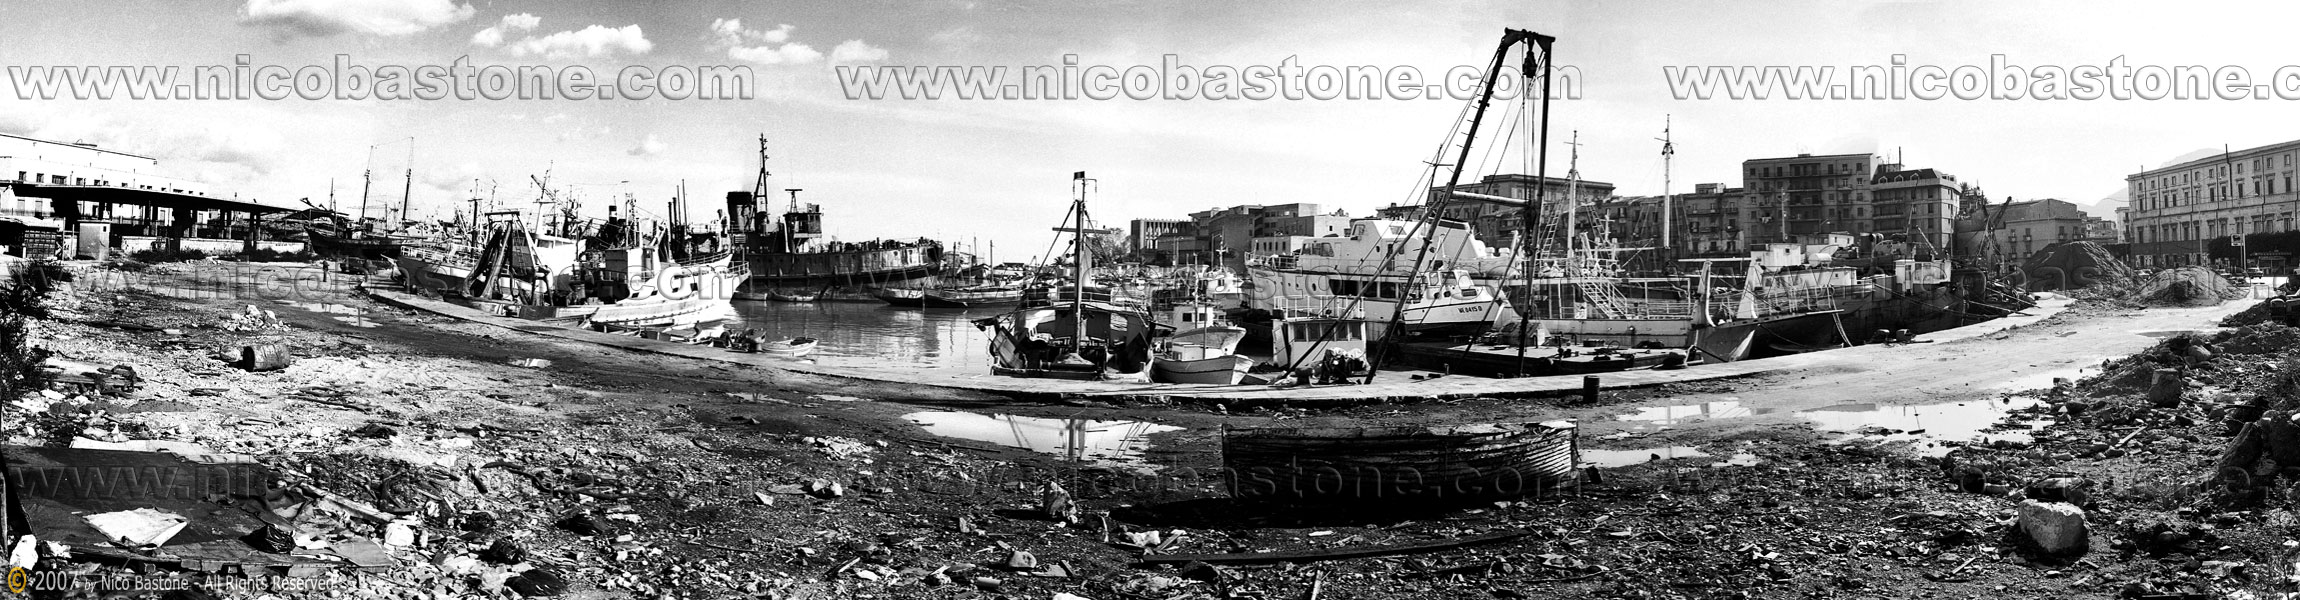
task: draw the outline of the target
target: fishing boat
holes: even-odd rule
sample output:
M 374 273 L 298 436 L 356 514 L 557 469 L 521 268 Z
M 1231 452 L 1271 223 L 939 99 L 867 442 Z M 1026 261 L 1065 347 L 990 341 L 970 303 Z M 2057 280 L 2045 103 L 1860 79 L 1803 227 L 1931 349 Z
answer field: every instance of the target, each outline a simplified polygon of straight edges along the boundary
M 805 356 L 815 350 L 818 344 L 818 340 L 806 337 L 795 337 L 790 339 L 761 343 L 756 346 L 756 352 L 790 358 L 796 358 Z
M 994 317 L 973 321 L 978 327 L 991 332 L 992 372 L 1002 376 L 1093 380 L 1116 379 L 1142 380 L 1148 377 L 1153 359 L 1151 352 L 1154 326 L 1146 313 L 1110 302 L 1090 301 L 1078 289 L 1093 290 L 1089 276 L 1093 259 L 1085 235 L 1108 235 L 1116 232 L 1092 227 L 1086 211 L 1086 194 L 1092 182 L 1080 171 L 1073 178 L 1076 196 L 1062 226 L 1055 228 L 1056 232 L 1073 234 L 1072 279 L 1079 284 L 1064 302 L 1037 306 L 1028 305 Z
M 746 291 L 740 287 L 733 294 L 734 299 L 740 301 L 763 301 L 797 303 L 809 303 L 817 301 L 823 294 L 819 291 L 797 291 L 778 289 L 772 289 L 764 291 Z
M 926 291 L 921 289 L 895 288 L 872 288 L 869 292 L 871 296 L 889 305 L 899 307 L 924 307 Z
M 980 286 L 974 287 L 928 290 L 922 293 L 921 302 L 923 306 L 931 308 L 964 308 L 1018 304 L 1022 302 L 1025 291 L 1021 286 Z
M 1308 503 L 1343 502 L 1357 504 L 1494 501 L 1552 493 L 1573 481 L 1578 460 L 1577 427 L 1570 421 L 1427 426 L 1223 428 L 1223 460 L 1232 497 Z
M 726 193 L 727 214 L 732 223 L 736 248 L 750 275 L 740 291 L 763 295 L 774 289 L 816 289 L 828 287 L 899 287 L 907 285 L 929 285 L 944 269 L 944 252 L 940 243 L 925 239 L 840 242 L 825 237 L 823 208 L 818 204 L 798 202 L 799 189 L 784 188 L 790 202 L 779 218 L 775 214 L 769 184 L 768 143 L 763 134 L 759 139 L 760 168 L 753 190 Z
M 1184 383 L 1236 385 L 1244 382 L 1255 360 L 1237 353 L 1237 347 L 1247 331 L 1220 321 L 1220 312 L 1210 304 L 1190 303 L 1174 307 L 1167 312 L 1173 320 L 1164 324 L 1176 328 L 1176 332 L 1159 341 L 1159 350 L 1153 365 L 1152 380 L 1163 383 Z
M 749 276 L 725 245 L 723 226 L 621 218 L 613 205 L 605 221 L 580 218 L 574 201 L 556 199 L 545 184 L 543 203 L 560 205 L 561 212 L 533 226 L 520 210 L 485 213 L 486 222 L 471 231 L 471 237 L 435 247 L 405 249 L 397 261 L 411 289 L 498 314 L 520 318 L 590 325 L 657 326 L 692 322 L 731 311 L 732 291 Z M 682 201 L 674 200 L 669 209 L 674 217 L 684 214 Z M 625 205 L 623 214 L 635 214 L 635 207 Z

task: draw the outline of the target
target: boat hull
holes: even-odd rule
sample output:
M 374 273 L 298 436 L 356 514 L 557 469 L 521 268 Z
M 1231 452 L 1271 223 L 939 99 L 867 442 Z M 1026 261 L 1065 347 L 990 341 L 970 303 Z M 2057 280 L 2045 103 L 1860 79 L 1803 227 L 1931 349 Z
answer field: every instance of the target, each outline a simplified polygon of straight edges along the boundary
M 1231 496 L 1296 502 L 1402 503 L 1491 501 L 1551 493 L 1572 481 L 1578 459 L 1576 428 L 1569 422 L 1441 426 L 1224 429 L 1223 455 Z
M 1194 360 L 1158 360 L 1152 364 L 1152 381 L 1164 383 L 1236 385 L 1241 383 L 1254 363 L 1252 359 L 1237 355 L 1226 355 Z
M 875 289 L 870 292 L 873 297 L 889 305 L 899 307 L 926 307 L 925 293 L 920 290 L 898 289 L 885 289 Z

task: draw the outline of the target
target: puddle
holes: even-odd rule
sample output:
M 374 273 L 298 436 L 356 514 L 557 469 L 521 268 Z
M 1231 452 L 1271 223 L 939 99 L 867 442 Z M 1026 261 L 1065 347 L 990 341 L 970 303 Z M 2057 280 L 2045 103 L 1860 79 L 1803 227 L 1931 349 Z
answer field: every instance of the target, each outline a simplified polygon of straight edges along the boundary
M 2156 331 L 2137 331 L 2132 333 L 2148 337 L 2161 339 L 2175 337 L 2184 334 L 2200 334 L 2205 332 L 2199 330 L 2160 330 Z
M 1797 414 L 1811 421 L 1819 431 L 1845 434 L 1836 440 L 1871 439 L 1889 442 L 1908 441 L 1921 456 L 1941 456 L 1955 448 L 1942 442 L 1987 442 L 2002 440 L 2026 443 L 2033 439 L 2024 429 L 1990 433 L 1981 432 L 2007 420 L 2011 411 L 2042 405 L 2042 401 L 2036 398 L 2015 396 L 2004 400 L 1985 400 L 1927 405 L 1844 404 L 1801 411 Z M 2034 427 L 2050 424 L 2050 420 L 2025 421 Z
M 1660 460 L 1670 460 L 1684 458 L 1699 458 L 1712 456 L 1692 446 L 1672 446 L 1659 448 L 1612 450 L 1583 449 L 1579 451 L 1582 464 L 1610 468 L 1625 467 Z
M 1138 421 L 1107 421 L 1029 417 L 1010 415 L 990 415 L 957 411 L 929 411 L 908 414 L 903 417 L 935 435 L 989 443 L 1078 459 L 1094 465 L 1146 469 L 1154 468 L 1142 457 L 1150 446 L 1148 434 L 1178 430 L 1183 428 Z
M 1754 466 L 1762 463 L 1761 459 L 1752 453 L 1743 452 L 1730 455 L 1726 460 L 1719 462 L 1713 462 L 1709 466 L 1713 468 L 1719 468 L 1739 466 L 1744 467 Z
M 819 394 L 810 396 L 810 399 L 834 402 L 866 402 L 869 400 L 862 398 L 849 396 L 828 394 Z
M 302 309 L 309 311 L 333 316 L 334 320 L 355 326 L 369 328 L 378 327 L 379 323 L 366 317 L 366 311 L 343 304 L 281 300 L 276 300 L 277 303 Z
M 1729 397 L 1722 401 L 1683 405 L 1638 407 L 1635 413 L 1617 416 L 1615 420 L 1645 422 L 1660 425 L 1673 425 L 1681 422 L 1744 417 L 1774 413 L 1777 409 L 1744 407 L 1737 398 Z

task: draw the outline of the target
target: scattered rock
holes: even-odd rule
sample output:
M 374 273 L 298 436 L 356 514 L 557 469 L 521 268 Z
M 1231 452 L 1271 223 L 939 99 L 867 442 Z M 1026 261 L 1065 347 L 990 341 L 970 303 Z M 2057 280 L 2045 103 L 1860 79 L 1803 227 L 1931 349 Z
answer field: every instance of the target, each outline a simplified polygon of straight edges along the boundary
M 2019 507 L 2018 525 L 2021 531 L 2042 551 L 2051 554 L 2068 554 L 2081 553 L 2088 545 L 2088 533 L 2084 510 L 2064 502 L 2044 502 L 2036 500 L 2025 500 Z

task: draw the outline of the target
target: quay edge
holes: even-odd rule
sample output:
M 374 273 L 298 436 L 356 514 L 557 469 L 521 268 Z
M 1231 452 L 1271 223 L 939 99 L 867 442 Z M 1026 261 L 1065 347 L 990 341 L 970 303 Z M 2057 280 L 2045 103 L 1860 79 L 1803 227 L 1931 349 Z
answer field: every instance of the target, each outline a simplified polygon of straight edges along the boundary
M 521 332 L 638 351 L 672 355 L 851 380 L 926 386 L 945 390 L 989 394 L 1020 401 L 1077 404 L 1129 402 L 1140 403 L 1199 403 L 1243 407 L 1315 406 L 1320 407 L 1437 401 L 1476 397 L 1499 398 L 1541 398 L 1576 394 L 1583 388 L 1581 376 L 1492 379 L 1457 376 L 1415 381 L 1400 377 L 1367 385 L 1275 389 L 1262 386 L 1194 386 L 1179 384 L 1119 384 L 1046 380 L 964 379 L 925 376 L 915 373 L 820 366 L 710 348 L 599 333 L 486 314 L 477 310 L 394 291 L 369 288 L 362 291 L 378 301 L 403 308 Z M 1843 365 L 1893 351 L 1889 347 L 1859 346 L 1849 348 L 1664 371 L 1634 371 L 1601 375 L 1601 389 L 1618 390 L 1686 382 L 1719 380 Z M 2057 315 L 2075 302 L 2063 296 L 2047 295 L 2034 310 L 1925 336 L 1934 343 L 1965 340 L 2020 328 Z

